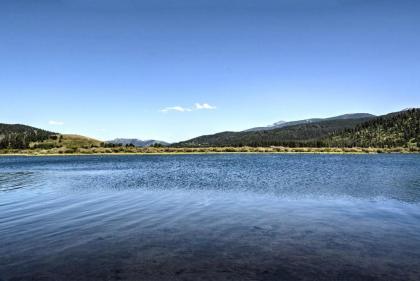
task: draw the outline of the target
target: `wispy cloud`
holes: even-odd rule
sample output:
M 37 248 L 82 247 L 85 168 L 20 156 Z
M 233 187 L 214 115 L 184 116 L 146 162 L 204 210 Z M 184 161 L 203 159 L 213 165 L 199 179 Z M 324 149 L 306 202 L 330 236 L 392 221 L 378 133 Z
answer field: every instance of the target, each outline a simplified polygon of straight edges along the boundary
M 216 107 L 208 104 L 209 103 L 205 103 L 199 104 L 201 103 L 195 103 L 195 109 L 198 110 L 207 109 L 211 110 L 216 109 Z
M 51 120 L 47 123 L 50 125 L 60 126 L 64 125 L 64 122 L 60 121 Z
M 167 107 L 160 110 L 162 112 L 168 112 L 172 111 L 179 112 L 189 112 L 193 110 L 189 108 L 185 108 L 180 106 L 174 106 L 172 107 Z
M 164 113 L 172 111 L 177 112 L 190 112 L 194 110 L 202 110 L 206 109 L 207 110 L 212 110 L 217 108 L 207 103 L 195 103 L 195 104 L 192 108 L 186 107 L 176 106 L 170 107 L 166 107 L 160 110 L 160 112 L 164 112 Z

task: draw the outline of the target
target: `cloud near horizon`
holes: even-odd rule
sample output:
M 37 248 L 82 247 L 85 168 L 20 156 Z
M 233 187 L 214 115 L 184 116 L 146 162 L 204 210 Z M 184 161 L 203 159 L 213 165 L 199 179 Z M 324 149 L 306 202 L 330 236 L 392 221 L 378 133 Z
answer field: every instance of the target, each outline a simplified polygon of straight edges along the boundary
M 167 107 L 160 110 L 162 112 L 167 112 L 171 111 L 180 112 L 186 112 L 193 111 L 189 108 L 185 108 L 180 106 L 175 106 L 171 107 Z
M 164 113 L 172 111 L 179 112 L 190 112 L 194 110 L 212 110 L 217 108 L 207 103 L 201 103 L 203 104 L 197 103 L 195 103 L 193 108 L 188 108 L 179 106 L 167 107 L 164 108 L 159 111 Z
M 52 125 L 59 126 L 64 125 L 64 122 L 60 121 L 51 120 L 47 123 L 50 125 Z

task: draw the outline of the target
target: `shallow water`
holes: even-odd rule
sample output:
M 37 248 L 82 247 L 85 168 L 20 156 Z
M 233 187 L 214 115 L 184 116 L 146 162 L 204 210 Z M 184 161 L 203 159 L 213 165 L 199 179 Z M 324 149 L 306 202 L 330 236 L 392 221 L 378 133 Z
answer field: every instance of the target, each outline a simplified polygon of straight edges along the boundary
M 0 280 L 420 280 L 420 155 L 315 155 L 223 154 L 217 155 L 32 157 L 0 157 Z

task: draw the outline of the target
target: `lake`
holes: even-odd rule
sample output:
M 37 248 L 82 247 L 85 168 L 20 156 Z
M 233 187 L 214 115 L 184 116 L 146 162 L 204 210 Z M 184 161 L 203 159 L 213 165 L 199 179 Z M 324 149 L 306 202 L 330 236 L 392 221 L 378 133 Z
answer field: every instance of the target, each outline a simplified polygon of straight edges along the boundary
M 220 154 L 214 155 L 75 156 L 57 157 L 0 157 L 0 280 L 250 280 L 420 280 L 420 155 L 330 155 L 300 154 Z

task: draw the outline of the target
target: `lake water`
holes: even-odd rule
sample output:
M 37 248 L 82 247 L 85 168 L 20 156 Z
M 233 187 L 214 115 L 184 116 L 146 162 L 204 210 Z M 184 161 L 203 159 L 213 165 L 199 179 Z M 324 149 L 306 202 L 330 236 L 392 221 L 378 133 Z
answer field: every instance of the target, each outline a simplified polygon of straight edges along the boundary
M 0 280 L 244 280 L 420 280 L 420 155 L 293 155 L 271 154 L 222 154 L 214 155 L 28 157 L 0 157 Z

